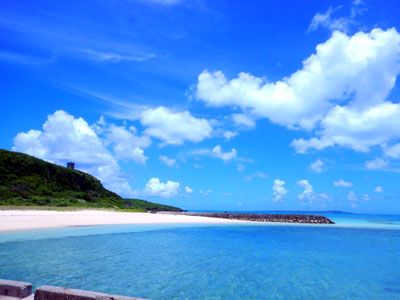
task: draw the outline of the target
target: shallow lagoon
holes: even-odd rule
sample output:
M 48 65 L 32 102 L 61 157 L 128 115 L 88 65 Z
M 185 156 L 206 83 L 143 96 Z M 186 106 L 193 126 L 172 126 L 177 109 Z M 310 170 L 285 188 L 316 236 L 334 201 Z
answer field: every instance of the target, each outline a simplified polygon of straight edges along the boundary
M 333 299 L 400 299 L 400 230 L 395 229 L 397 217 L 391 218 L 390 229 L 385 228 L 386 216 L 380 224 L 374 219 L 375 228 L 358 228 L 362 222 L 353 221 L 358 226 L 352 226 L 342 223 L 333 227 L 308 225 L 303 226 L 271 225 L 168 225 L 147 225 L 76 227 L 2 234 L 0 238 L 0 278 L 29 281 L 38 285 L 57 285 L 155 299 Z

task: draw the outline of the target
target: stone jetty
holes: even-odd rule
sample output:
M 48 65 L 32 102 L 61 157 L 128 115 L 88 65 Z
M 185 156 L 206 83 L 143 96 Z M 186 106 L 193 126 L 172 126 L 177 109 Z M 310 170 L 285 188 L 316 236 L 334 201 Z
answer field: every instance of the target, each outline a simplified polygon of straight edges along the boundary
M 194 216 L 200 216 L 216 218 L 219 218 L 248 221 L 265 222 L 297 223 L 314 224 L 335 224 L 333 221 L 326 217 L 321 215 L 289 214 L 270 214 L 248 213 L 232 213 L 226 212 L 222 213 L 204 212 L 206 213 L 198 212 L 158 212 L 165 214 L 176 214 Z

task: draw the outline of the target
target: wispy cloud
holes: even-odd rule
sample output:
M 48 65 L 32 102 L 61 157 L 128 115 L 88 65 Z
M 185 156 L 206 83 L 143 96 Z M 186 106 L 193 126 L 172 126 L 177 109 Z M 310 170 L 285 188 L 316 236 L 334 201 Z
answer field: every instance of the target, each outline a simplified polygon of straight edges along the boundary
M 239 163 L 238 165 L 237 163 L 237 169 L 239 172 L 243 172 L 245 169 L 246 168 L 244 164 Z
M 317 12 L 319 13 L 315 14 L 308 29 L 308 32 L 313 31 L 320 27 L 324 27 L 334 31 L 334 30 L 347 31 L 348 26 L 351 21 L 351 19 L 347 17 L 343 17 L 337 18 L 332 17 L 333 14 L 342 8 L 342 6 L 339 6 L 335 8 L 329 7 L 328 9 L 325 13 Z
M 153 58 L 156 56 L 154 53 L 150 53 L 141 55 L 128 55 L 112 52 L 105 52 L 87 49 L 76 49 L 77 54 L 81 54 L 84 58 L 92 59 L 98 61 L 107 62 L 138 61 L 145 61 L 149 59 Z
M 352 187 L 353 185 L 353 183 L 351 182 L 347 182 L 342 179 L 335 181 L 333 183 L 334 186 L 339 187 Z
M 327 11 L 324 13 L 319 12 L 314 15 L 308 28 L 308 32 L 314 31 L 320 27 L 326 28 L 332 31 L 338 30 L 344 32 L 348 32 L 351 25 L 357 24 L 356 17 L 363 14 L 368 10 L 364 2 L 359 0 L 357 0 L 352 2 L 350 12 L 350 14 L 345 16 L 337 17 L 333 16 L 339 13 L 338 12 L 342 10 L 343 6 L 338 6 L 333 8 L 329 7 Z
M 183 0 L 140 0 L 138 1 L 145 2 L 159 5 L 168 6 L 179 4 L 183 2 Z
M 268 175 L 259 171 L 256 172 L 244 178 L 246 179 L 243 180 L 247 181 L 251 181 L 255 178 L 267 178 L 268 176 Z
M 176 163 L 176 159 L 168 158 L 167 156 L 161 155 L 159 156 L 159 160 L 167 166 L 169 167 L 173 167 L 177 166 Z
M 357 196 L 354 191 L 350 191 L 347 197 L 348 200 L 353 202 L 357 202 L 359 200 Z
M 112 117 L 117 119 L 130 120 L 136 120 L 140 119 L 142 112 L 151 108 L 151 106 L 142 104 L 138 104 L 138 99 L 132 96 L 122 97 L 115 96 L 100 92 L 95 91 L 85 88 L 70 84 L 58 83 L 68 89 L 71 92 L 90 99 L 104 103 L 110 106 L 110 110 L 103 112 Z
M 200 190 L 199 193 L 204 196 L 206 196 L 211 193 L 212 193 L 212 190 Z
M 316 173 L 320 173 L 327 170 L 326 164 L 321 160 L 319 159 L 318 158 L 315 162 L 311 163 L 310 167 L 309 167 L 312 171 Z
M 376 159 L 369 161 L 366 162 L 365 165 L 366 168 L 372 170 L 376 170 L 381 169 L 389 165 L 389 162 L 380 158 L 376 158 Z
M 196 156 L 208 156 L 220 159 L 225 162 L 232 161 L 237 159 L 237 149 L 233 148 L 229 151 L 224 152 L 221 146 L 217 145 L 212 149 L 199 149 L 189 152 L 189 155 Z
M 45 64 L 52 63 L 56 61 L 56 57 L 55 55 L 47 57 L 39 56 L 35 56 L 28 54 L 18 53 L 14 52 L 10 52 L 0 51 L 0 60 L 13 63 L 29 65 L 36 66 Z
M 48 10 L 48 7 L 40 9 L 39 5 L 35 11 L 29 14 L 25 13 L 23 9 L 4 10 L 0 15 L 0 27 L 4 28 L 14 33 L 13 37 L 18 45 L 28 45 L 37 51 L 47 53 L 52 57 L 63 57 L 85 59 L 92 61 L 113 63 L 143 61 L 150 59 L 156 56 L 155 52 L 150 50 L 144 41 L 137 34 L 133 36 L 127 25 L 122 26 L 117 22 L 107 23 L 111 26 L 105 26 L 96 19 L 90 17 L 86 18 L 77 17 L 70 14 L 62 14 L 56 10 Z M 80 3 L 77 8 L 81 8 L 83 11 L 87 9 L 86 3 Z M 99 6 L 95 9 L 105 9 Z M 125 16 L 119 16 L 121 10 L 118 15 L 119 19 Z
M 219 193 L 219 195 L 223 197 L 227 197 L 232 196 L 232 193 L 228 192 L 224 193 Z

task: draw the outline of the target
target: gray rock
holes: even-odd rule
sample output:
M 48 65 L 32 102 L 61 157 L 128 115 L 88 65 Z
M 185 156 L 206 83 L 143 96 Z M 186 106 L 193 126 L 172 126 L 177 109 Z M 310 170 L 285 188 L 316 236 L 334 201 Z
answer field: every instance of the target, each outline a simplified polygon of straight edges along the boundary
M 269 214 L 247 213 L 230 213 L 226 212 L 222 213 L 210 213 L 188 212 L 160 212 L 166 214 L 175 214 L 195 216 L 201 216 L 208 217 L 229 219 L 249 221 L 266 222 L 298 223 L 319 224 L 336 224 L 325 216 L 317 215 L 290 214 Z
M 42 286 L 36 289 L 34 300 L 145 300 L 145 299 L 116 295 L 88 291 L 82 290 L 70 289 L 61 287 L 49 286 Z
M 32 294 L 32 285 L 31 283 L 8 280 L 6 280 L 0 279 L 0 295 L 3 296 L 22 298 L 26 297 Z

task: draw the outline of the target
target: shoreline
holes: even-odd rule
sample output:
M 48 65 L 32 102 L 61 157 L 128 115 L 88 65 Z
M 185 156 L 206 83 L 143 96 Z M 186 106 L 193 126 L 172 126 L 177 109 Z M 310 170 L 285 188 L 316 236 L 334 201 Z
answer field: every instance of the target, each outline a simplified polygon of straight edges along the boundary
M 396 224 L 388 224 L 335 222 L 335 224 L 295 223 L 271 222 L 264 222 L 233 219 L 228 219 L 200 216 L 191 216 L 178 213 L 154 213 L 132 212 L 121 212 L 103 209 L 95 209 L 51 210 L 31 208 L 12 209 L 8 208 L 0 209 L 0 234 L 35 230 L 52 229 L 74 227 L 87 227 L 107 225 L 180 225 L 241 225 L 289 226 L 308 226 L 313 227 L 336 228 L 373 229 L 400 230 L 400 226 Z
M 130 212 L 122 212 L 102 210 L 80 210 L 66 211 L 46 210 L 30 209 L 32 210 L 20 209 L 12 209 L 0 210 L 0 233 L 5 232 L 14 232 L 37 229 L 46 229 L 68 227 L 95 226 L 102 225 L 117 225 L 140 224 L 238 224 L 249 223 L 250 221 L 237 220 L 219 219 L 209 217 L 178 215 L 180 214 L 164 214 L 152 213 Z

